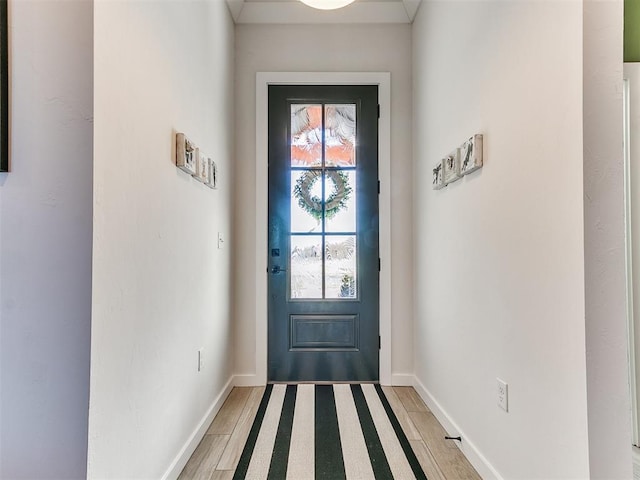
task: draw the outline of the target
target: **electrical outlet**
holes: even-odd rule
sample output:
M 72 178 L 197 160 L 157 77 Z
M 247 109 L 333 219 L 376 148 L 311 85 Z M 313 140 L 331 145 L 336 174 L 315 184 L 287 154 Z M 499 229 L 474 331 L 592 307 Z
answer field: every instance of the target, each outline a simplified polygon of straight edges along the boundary
M 508 412 L 508 384 L 501 379 L 497 378 L 497 403 L 499 407 Z
M 204 363 L 203 348 L 202 348 L 198 350 L 198 372 L 202 371 L 204 367 Z

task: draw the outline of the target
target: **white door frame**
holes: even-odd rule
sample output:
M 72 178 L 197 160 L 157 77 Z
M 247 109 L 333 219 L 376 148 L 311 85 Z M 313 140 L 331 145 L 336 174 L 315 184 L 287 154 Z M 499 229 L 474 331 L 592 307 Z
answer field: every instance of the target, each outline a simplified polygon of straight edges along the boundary
M 381 262 L 379 311 L 381 343 L 380 358 L 380 384 L 391 385 L 391 230 L 390 221 L 391 207 L 390 184 L 391 173 L 390 112 L 390 72 L 380 72 L 319 73 L 313 72 L 258 72 L 256 79 L 256 261 L 255 277 L 256 305 L 255 321 L 256 331 L 256 355 L 255 376 L 251 384 L 265 385 L 267 381 L 267 362 L 268 296 L 267 291 L 268 241 L 268 86 L 276 84 L 283 85 L 378 85 L 380 110 L 379 129 L 379 179 L 381 183 L 381 191 L 379 197 L 379 245 Z

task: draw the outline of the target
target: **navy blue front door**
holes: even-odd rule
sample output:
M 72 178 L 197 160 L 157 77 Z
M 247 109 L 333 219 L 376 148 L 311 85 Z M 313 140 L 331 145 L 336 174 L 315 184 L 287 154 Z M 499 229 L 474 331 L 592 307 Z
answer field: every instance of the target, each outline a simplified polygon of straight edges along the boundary
M 379 377 L 379 259 L 378 234 L 378 86 L 269 86 L 269 190 L 268 373 L 269 381 L 377 381 Z

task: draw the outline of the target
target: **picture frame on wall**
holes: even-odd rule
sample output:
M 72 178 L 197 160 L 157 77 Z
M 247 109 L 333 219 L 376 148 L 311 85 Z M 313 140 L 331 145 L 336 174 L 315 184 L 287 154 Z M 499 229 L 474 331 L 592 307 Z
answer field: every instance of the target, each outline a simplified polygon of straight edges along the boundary
M 216 162 L 212 159 L 208 157 L 209 163 L 209 176 L 206 185 L 213 189 L 217 189 L 218 175 L 218 168 Z
M 176 166 L 187 173 L 195 176 L 197 172 L 197 150 L 194 144 L 186 137 L 184 133 L 176 133 Z
M 441 160 L 433 169 L 433 174 L 432 185 L 433 189 L 438 190 L 442 189 L 444 186 L 444 179 L 443 175 L 444 169 L 444 161 Z
M 480 134 L 475 134 L 462 144 L 460 148 L 460 175 L 466 175 L 477 170 L 483 166 L 483 136 Z
M 210 158 L 205 154 L 198 149 L 196 149 L 197 153 L 197 171 L 194 177 L 199 181 L 206 184 L 209 182 L 210 174 Z
M 451 183 L 456 181 L 461 178 L 460 169 L 460 164 L 459 149 L 456 149 L 443 159 L 443 181 L 445 186 Z
M 0 0 L 0 172 L 9 172 L 9 114 L 8 65 L 8 29 L 7 0 Z

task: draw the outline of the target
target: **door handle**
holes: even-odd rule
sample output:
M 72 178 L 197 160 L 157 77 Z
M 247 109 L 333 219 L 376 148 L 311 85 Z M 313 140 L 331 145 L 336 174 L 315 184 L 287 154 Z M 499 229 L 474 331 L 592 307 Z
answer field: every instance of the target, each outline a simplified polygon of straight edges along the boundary
M 271 269 L 271 273 L 273 274 L 277 274 L 286 271 L 286 269 L 282 268 L 279 266 L 273 266 Z

